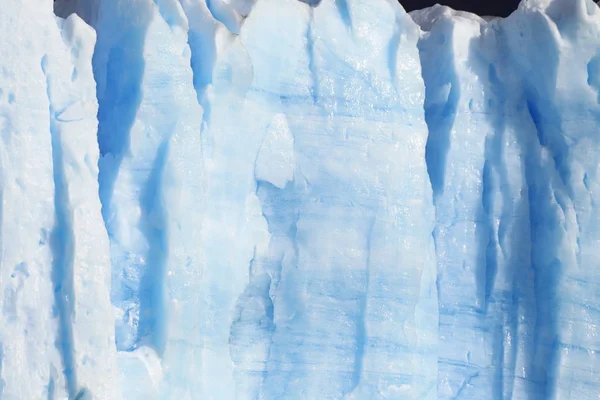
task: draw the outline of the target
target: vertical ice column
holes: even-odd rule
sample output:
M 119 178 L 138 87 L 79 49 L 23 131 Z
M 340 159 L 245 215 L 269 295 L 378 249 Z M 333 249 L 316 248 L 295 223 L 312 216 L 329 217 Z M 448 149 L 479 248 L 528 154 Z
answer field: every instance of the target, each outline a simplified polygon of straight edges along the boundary
M 485 216 L 483 199 L 486 194 L 484 171 L 486 164 L 486 138 L 493 130 L 482 111 L 486 108 L 484 93 L 490 88 L 485 79 L 477 75 L 480 60 L 473 54 L 474 43 L 479 39 L 482 21 L 474 15 L 459 14 L 446 7 L 436 7 L 413 14 L 427 31 L 419 45 L 426 89 L 425 116 L 429 129 L 427 148 L 427 166 L 433 189 L 436 214 L 436 227 L 434 233 L 438 265 L 439 327 L 439 371 L 438 398 L 452 398 L 459 396 L 478 398 L 487 396 L 494 386 L 493 341 L 486 328 L 488 293 L 487 282 L 493 282 L 494 278 L 486 268 L 486 249 L 489 239 L 489 224 Z
M 422 114 L 423 89 L 416 46 L 419 31 L 397 4 L 385 1 L 323 1 L 316 9 L 295 1 L 262 1 L 257 1 L 240 34 L 254 64 L 254 82 L 245 100 L 253 105 L 253 128 L 266 133 L 254 166 L 257 191 L 271 236 L 267 251 L 258 247 L 250 265 L 250 281 L 238 304 L 237 317 L 232 326 L 231 349 L 240 388 L 249 397 L 327 398 L 404 397 L 436 398 L 436 371 L 437 301 L 432 238 L 433 210 L 424 158 L 426 131 Z
M 100 4 L 96 28 L 99 33 L 94 59 L 94 72 L 98 84 L 99 110 L 100 190 L 104 218 L 111 241 L 111 257 L 113 273 L 112 300 L 117 309 L 116 336 L 123 390 L 125 398 L 184 398 L 197 392 L 191 388 L 197 384 L 201 345 L 197 333 L 202 328 L 197 320 L 203 316 L 198 303 L 204 295 L 199 288 L 201 269 L 200 235 L 202 208 L 202 151 L 200 145 L 200 130 L 203 112 L 197 101 L 190 64 L 190 50 L 187 44 L 187 21 L 178 2 L 169 0 L 160 1 L 141 0 L 133 2 L 106 1 Z
M 532 373 L 521 351 L 531 345 L 530 320 L 535 319 L 530 262 L 529 209 L 527 199 L 527 187 L 521 159 L 528 155 L 528 139 L 532 133 L 532 126 L 519 110 L 520 86 L 511 77 L 498 27 L 495 22 L 487 23 L 475 15 L 453 11 L 443 6 L 413 14 L 426 31 L 420 45 L 427 94 L 425 106 L 430 135 L 427 147 L 428 168 L 434 191 L 436 210 L 436 252 L 438 256 L 438 284 L 440 303 L 440 343 L 438 397 L 443 398 L 500 396 L 520 396 L 531 390 L 514 377 L 522 379 Z
M 535 129 L 524 100 L 523 85 L 511 62 L 502 20 L 495 20 L 482 26 L 481 35 L 470 44 L 471 67 L 485 88 L 481 103 L 473 103 L 472 112 L 483 116 L 486 122 L 485 161 L 481 177 L 483 191 L 481 201 L 483 209 L 482 222 L 487 229 L 481 230 L 481 270 L 482 316 L 480 328 L 485 334 L 485 347 L 489 353 L 489 362 L 481 376 L 487 376 L 488 391 L 498 397 L 527 398 L 540 396 L 540 386 L 534 379 L 533 353 L 539 338 L 537 325 L 546 307 L 553 306 L 544 302 L 544 296 L 538 296 L 542 285 L 536 284 L 535 257 L 539 234 L 537 221 L 552 221 L 553 212 L 532 187 L 544 187 L 552 178 L 546 167 L 538 162 L 541 150 L 538 144 Z M 476 393 L 475 388 L 467 387 L 463 393 Z M 474 386 L 482 382 L 475 379 L 470 383 Z
M 536 176 L 530 184 L 532 247 L 532 260 L 538 312 L 534 335 L 535 345 L 530 355 L 533 371 L 531 377 L 543 398 L 596 398 L 600 392 L 599 370 L 600 366 L 598 325 L 599 285 L 598 242 L 600 235 L 596 207 L 598 128 L 600 113 L 598 90 L 598 69 L 600 11 L 594 3 L 586 0 L 566 1 L 561 0 L 547 1 L 531 0 L 522 3 L 518 13 L 505 21 L 511 61 L 522 80 L 525 100 L 540 151 L 536 161 L 547 171 L 548 178 L 543 182 Z
M 286 391 L 287 380 L 281 381 L 278 377 L 294 367 L 290 361 L 286 366 L 273 365 L 273 352 L 277 350 L 276 331 L 286 329 L 275 324 L 282 309 L 280 305 L 296 299 L 295 281 L 278 288 L 289 268 L 293 269 L 296 261 L 294 246 L 298 204 L 293 188 L 295 163 L 293 134 L 288 126 L 288 117 L 281 105 L 281 98 L 286 96 L 310 98 L 311 77 L 308 73 L 308 59 L 306 51 L 306 34 L 310 17 L 310 9 L 298 1 L 259 1 L 242 28 L 241 39 L 251 60 L 254 74 L 250 90 L 246 96 L 245 110 L 252 118 L 252 123 L 246 126 L 247 136 L 256 138 L 258 147 L 250 160 L 250 186 L 259 205 L 265 231 L 268 223 L 269 237 L 258 237 L 268 242 L 258 244 L 251 259 L 247 265 L 248 273 L 243 282 L 243 293 L 239 293 L 230 325 L 229 347 L 233 363 L 237 396 L 241 399 L 270 398 L 282 393 L 288 396 L 301 396 L 302 392 Z M 274 36 L 280 38 L 282 47 L 267 45 Z M 292 352 L 300 353 L 299 349 L 289 351 L 289 357 L 300 363 L 304 362 Z M 291 340 L 288 349 L 292 349 L 296 342 Z M 299 107 L 298 111 L 301 115 L 306 110 Z M 284 295 L 278 296 L 281 290 L 285 291 Z
M 261 108 L 248 100 L 248 91 L 253 79 L 253 66 L 242 41 L 224 25 L 213 18 L 215 2 L 209 7 L 202 1 L 181 0 L 182 4 L 190 22 L 190 42 L 195 89 L 205 110 L 202 133 L 205 191 L 203 227 L 201 238 L 203 257 L 205 267 L 199 283 L 199 323 L 196 327 L 202 347 L 202 367 L 193 379 L 197 384 L 197 390 L 192 394 L 198 398 L 243 398 L 249 391 L 237 387 L 234 366 L 236 356 L 230 349 L 230 343 L 236 341 L 230 329 L 236 317 L 236 303 L 248 282 L 249 266 L 258 246 L 265 246 L 268 234 L 257 196 L 253 172 L 257 153 L 265 133 Z
M 549 197 L 549 190 L 556 185 L 556 178 L 537 140 L 536 127 L 529 113 L 530 103 L 523 88 L 527 81 L 514 71 L 509 52 L 521 43 L 507 43 L 507 32 L 502 19 L 486 23 L 476 17 L 440 7 L 414 14 L 428 32 L 420 45 L 427 93 L 426 116 L 430 131 L 427 158 L 436 201 L 436 248 L 438 257 L 440 306 L 440 371 L 438 395 L 443 398 L 493 396 L 523 398 L 531 396 L 547 396 L 546 365 L 549 360 L 548 343 L 553 331 L 550 319 L 555 302 L 553 271 L 543 261 L 559 253 L 553 243 L 561 237 L 551 231 L 557 220 L 555 203 Z M 540 29 L 534 22 L 526 20 L 530 30 Z M 439 59 L 448 62 L 448 67 L 439 68 Z M 546 46 L 542 39 L 537 46 Z M 448 57 L 439 57 L 440 51 Z
M 545 144 L 540 139 L 536 111 L 552 94 L 548 92 L 539 97 L 533 96 L 532 86 L 538 81 L 552 80 L 553 71 L 552 62 L 543 62 L 544 67 L 523 73 L 521 60 L 514 57 L 523 47 L 529 47 L 528 56 L 535 58 L 537 64 L 549 54 L 556 54 L 545 20 L 539 13 L 527 13 L 522 8 L 506 20 L 496 20 L 486 25 L 481 38 L 473 47 L 473 58 L 480 61 L 478 75 L 487 85 L 485 103 L 486 118 L 493 128 L 486 141 L 486 163 L 483 177 L 484 195 L 482 199 L 485 215 L 489 224 L 489 241 L 485 252 L 486 323 L 492 358 L 491 368 L 494 374 L 491 389 L 497 396 L 554 398 L 554 345 L 557 335 L 556 319 L 560 295 L 557 289 L 560 279 L 560 260 L 569 259 L 569 246 L 563 246 L 568 236 L 561 227 L 568 209 L 563 209 L 564 197 L 560 176 Z
M 165 0 L 157 2 L 161 18 L 150 26 L 148 39 L 156 41 L 163 40 L 164 32 L 170 32 L 168 47 L 172 64 L 165 66 L 161 64 L 166 52 L 161 46 L 146 56 L 147 68 L 154 64 L 164 70 L 156 79 L 157 89 L 147 92 L 151 100 L 162 96 L 164 101 L 157 104 L 165 125 L 159 125 L 159 129 L 171 129 L 166 151 L 161 186 L 162 206 L 165 210 L 165 229 L 168 235 L 164 244 L 168 248 L 164 271 L 165 309 L 166 315 L 162 323 L 166 325 L 166 333 L 162 363 L 164 374 L 159 397 L 165 399 L 180 398 L 201 399 L 201 389 L 205 382 L 199 377 L 204 369 L 210 369 L 210 365 L 204 364 L 203 347 L 201 336 L 202 323 L 205 317 L 202 306 L 206 293 L 202 291 L 201 284 L 206 266 L 202 241 L 202 228 L 206 205 L 206 189 L 203 153 L 201 141 L 201 126 L 203 119 L 203 108 L 199 105 L 193 83 L 193 71 L 190 65 L 190 48 L 188 44 L 188 24 L 183 9 L 176 1 Z M 168 90 L 161 83 L 168 73 Z
M 59 320 L 53 312 L 54 292 L 52 277 L 54 246 L 50 239 L 55 225 L 53 195 L 52 140 L 50 132 L 50 110 L 42 61 L 47 50 L 48 43 L 45 39 L 48 31 L 58 30 L 52 12 L 52 5 L 45 1 L 30 1 L 12 0 L 3 4 L 0 16 L 0 108 L 1 155 L 0 190 L 2 200 L 0 245 L 1 257 L 0 284 L 1 288 L 0 355 L 1 370 L 0 392 L 5 399 L 46 398 L 52 392 L 59 396 L 66 396 L 62 362 L 56 345 Z M 27 14 L 29 23 L 25 24 L 20 18 Z
M 596 361 L 595 292 L 594 244 L 593 178 L 597 162 L 589 149 L 596 146 L 597 99 L 595 73 L 598 9 L 590 1 L 526 1 L 509 19 L 483 23 L 475 17 L 438 8 L 414 14 L 427 32 L 420 46 L 427 92 L 426 116 L 430 131 L 427 158 L 436 200 L 436 245 L 439 264 L 440 316 L 440 367 L 439 396 L 444 398 L 493 396 L 519 398 L 592 398 L 597 394 Z M 448 54 L 448 68 L 439 68 L 440 52 Z M 465 219 L 479 229 L 465 229 Z M 457 34 L 470 25 L 471 35 Z
M 108 242 L 102 223 L 97 195 L 97 161 L 95 84 L 91 72 L 91 55 L 94 42 L 94 33 L 76 17 L 63 21 L 55 17 L 50 2 L 12 1 L 3 5 L 0 24 L 2 28 L 0 75 L 0 107 L 2 138 L 2 214 L 1 255 L 2 273 L 1 373 L 0 396 L 7 399 L 76 397 L 87 393 L 109 399 L 117 398 L 114 379 L 114 338 L 111 326 L 111 307 L 108 295 L 110 273 L 108 261 Z
M 46 35 L 52 44 L 42 61 L 50 104 L 50 133 L 52 137 L 52 154 L 55 191 L 54 195 L 56 223 L 51 241 L 54 250 L 53 269 L 53 280 L 56 298 L 54 307 L 60 321 L 58 345 L 62 353 L 69 396 L 73 397 L 85 394 L 110 399 L 120 398 L 116 381 L 116 350 L 114 341 L 113 316 L 110 300 L 110 260 L 108 239 L 101 215 L 98 187 L 97 101 L 91 62 L 95 39 L 94 31 L 75 15 L 71 15 L 67 20 L 57 19 L 56 24 L 62 31 L 52 30 Z
M 149 177 L 153 160 L 157 158 L 156 149 L 163 139 L 161 131 L 143 142 L 139 150 L 133 132 L 136 127 L 138 136 L 143 135 L 138 116 L 141 109 L 145 68 L 144 57 L 144 47 L 148 26 L 152 20 L 153 2 L 139 0 L 124 8 L 120 1 L 107 1 L 100 5 L 98 21 L 95 27 L 98 37 L 93 60 L 94 73 L 98 89 L 99 111 L 98 140 L 101 154 L 99 179 L 103 218 L 110 238 L 112 273 L 111 297 L 113 303 L 120 312 L 116 317 L 116 344 L 118 350 L 134 350 L 142 336 L 138 331 L 151 329 L 140 318 L 140 286 L 146 270 L 148 239 L 143 232 L 143 221 L 147 216 L 142 216 L 140 193 Z M 160 263 L 160 256 L 155 255 L 150 263 Z M 152 299 L 153 292 L 148 288 L 147 299 Z M 128 165 L 136 160 L 140 165 L 136 167 Z M 156 315 L 150 311 L 149 317 Z

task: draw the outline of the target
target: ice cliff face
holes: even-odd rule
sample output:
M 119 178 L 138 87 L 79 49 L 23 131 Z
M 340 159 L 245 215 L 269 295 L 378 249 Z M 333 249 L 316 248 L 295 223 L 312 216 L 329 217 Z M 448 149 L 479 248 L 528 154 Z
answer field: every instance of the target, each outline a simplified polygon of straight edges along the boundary
M 599 209 L 600 9 L 590 0 L 525 0 L 510 18 L 487 20 L 439 6 L 408 15 L 393 0 L 229 0 L 59 0 L 53 9 L 47 0 L 10 0 L 0 8 L 0 399 L 33 399 L 597 399 L 600 394 L 600 213 Z

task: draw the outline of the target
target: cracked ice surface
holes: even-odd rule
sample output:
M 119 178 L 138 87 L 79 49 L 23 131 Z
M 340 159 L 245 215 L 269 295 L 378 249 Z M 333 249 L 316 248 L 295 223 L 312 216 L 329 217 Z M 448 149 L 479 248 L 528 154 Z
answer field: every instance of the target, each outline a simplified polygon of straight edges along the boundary
M 600 102 L 600 9 L 590 0 L 525 0 L 508 19 L 486 19 L 440 6 L 408 14 L 393 0 L 59 0 L 53 9 L 47 0 L 9 0 L 0 10 L 0 399 L 597 399 L 600 394 L 600 267 L 600 213 L 596 212 Z

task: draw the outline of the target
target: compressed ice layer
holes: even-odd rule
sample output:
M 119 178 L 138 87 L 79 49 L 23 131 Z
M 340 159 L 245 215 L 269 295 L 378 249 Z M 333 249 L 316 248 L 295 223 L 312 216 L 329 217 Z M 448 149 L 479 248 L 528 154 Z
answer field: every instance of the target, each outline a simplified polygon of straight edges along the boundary
M 93 30 L 75 16 L 55 18 L 47 2 L 13 0 L 0 11 L 0 43 L 0 141 L 1 251 L 0 398 L 191 399 L 534 399 L 594 399 L 599 396 L 597 230 L 596 195 L 600 9 L 589 0 L 527 0 L 507 19 L 486 19 L 438 6 L 408 15 L 392 0 L 209 0 L 58 0 L 54 12 L 63 17 L 76 12 Z

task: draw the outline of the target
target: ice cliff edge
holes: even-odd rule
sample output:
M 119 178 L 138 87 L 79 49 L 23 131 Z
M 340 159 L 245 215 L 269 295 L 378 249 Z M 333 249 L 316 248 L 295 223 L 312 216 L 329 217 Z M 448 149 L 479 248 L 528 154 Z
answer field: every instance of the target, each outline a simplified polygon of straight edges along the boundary
M 590 0 L 525 0 L 509 18 L 488 20 L 440 6 L 408 14 L 392 0 L 323 0 L 314 6 L 295 0 L 59 0 L 54 7 L 46 0 L 9 0 L 0 10 L 0 396 L 6 399 L 532 399 L 596 399 L 600 394 L 600 271 L 599 148 L 600 94 L 600 8 Z

